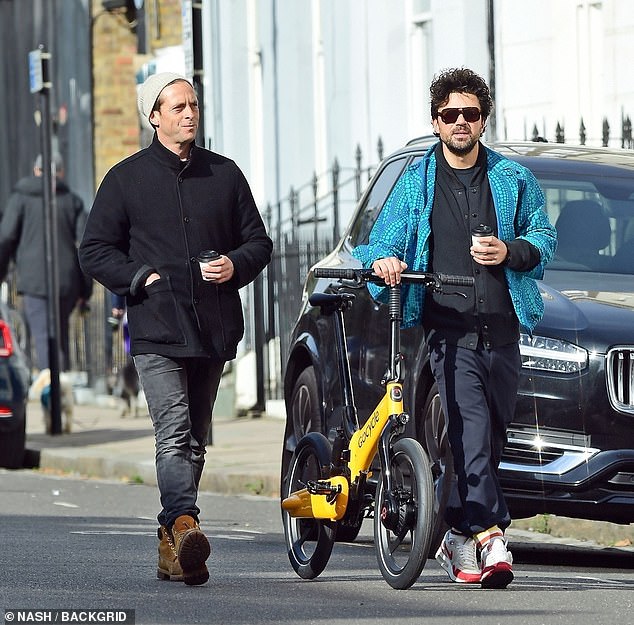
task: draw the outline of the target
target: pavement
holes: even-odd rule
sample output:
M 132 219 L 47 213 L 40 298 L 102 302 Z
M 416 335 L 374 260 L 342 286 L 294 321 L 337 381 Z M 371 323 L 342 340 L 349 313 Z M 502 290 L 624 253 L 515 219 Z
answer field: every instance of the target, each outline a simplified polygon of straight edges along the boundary
M 112 397 L 102 397 L 89 404 L 74 404 L 71 433 L 46 435 L 40 401 L 30 401 L 27 407 L 27 458 L 43 472 L 76 474 L 87 477 L 124 480 L 151 485 L 156 485 L 154 458 L 154 434 L 147 408 L 140 409 L 137 417 L 121 416 L 121 408 Z M 278 417 L 237 417 L 214 414 L 212 425 L 212 443 L 207 447 L 206 462 L 200 486 L 200 490 L 221 493 L 279 496 L 280 466 L 284 420 Z
M 121 416 L 121 407 L 112 396 L 94 397 L 87 403 L 76 403 L 73 408 L 72 433 L 47 436 L 45 432 L 41 406 L 38 400 L 30 401 L 27 408 L 27 458 L 44 473 L 73 474 L 88 478 L 113 479 L 156 486 L 153 428 L 144 402 L 137 417 Z M 224 494 L 257 495 L 279 498 L 281 452 L 284 428 L 283 407 L 278 406 L 268 414 L 258 417 L 237 417 L 215 412 L 212 422 L 212 442 L 208 446 L 200 490 Z M 509 539 L 527 542 L 592 547 L 603 550 L 607 547 L 634 556 L 634 524 L 621 525 L 541 515 L 530 519 L 518 519 L 507 532 Z

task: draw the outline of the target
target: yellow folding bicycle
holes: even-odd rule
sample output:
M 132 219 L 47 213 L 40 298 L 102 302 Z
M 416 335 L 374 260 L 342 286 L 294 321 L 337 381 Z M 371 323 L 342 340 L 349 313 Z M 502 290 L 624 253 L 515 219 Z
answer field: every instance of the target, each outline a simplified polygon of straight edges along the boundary
M 389 288 L 390 345 L 388 370 L 384 379 L 385 394 L 361 426 L 357 414 L 346 347 L 344 312 L 352 306 L 354 295 L 345 291 L 312 293 L 309 301 L 322 315 L 332 316 L 343 404 L 342 420 L 333 443 L 320 432 L 310 432 L 300 439 L 293 454 L 283 486 L 282 510 L 285 538 L 290 562 L 297 574 L 304 579 L 314 579 L 325 569 L 331 555 L 339 522 L 374 515 L 374 538 L 379 568 L 386 582 L 396 589 L 408 589 L 418 578 L 425 564 L 430 547 L 434 507 L 434 489 L 430 462 L 419 441 L 403 436 L 409 417 L 404 411 L 400 345 L 401 289 L 399 284 Z M 471 286 L 474 278 L 423 272 L 402 272 L 401 282 L 418 282 L 431 290 L 442 291 L 444 286 Z M 332 278 L 356 287 L 368 282 L 385 283 L 369 269 L 315 268 L 314 275 L 318 278 Z M 376 454 L 381 464 L 374 497 L 367 487 Z

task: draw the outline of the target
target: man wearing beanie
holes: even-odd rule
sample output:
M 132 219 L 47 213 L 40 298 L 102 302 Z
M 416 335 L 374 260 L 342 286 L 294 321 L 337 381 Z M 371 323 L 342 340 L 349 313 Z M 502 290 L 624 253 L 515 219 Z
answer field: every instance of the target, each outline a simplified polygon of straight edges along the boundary
M 197 498 L 213 405 L 225 362 L 234 358 L 245 327 L 238 290 L 253 281 L 270 261 L 272 246 L 244 175 L 233 161 L 194 144 L 200 118 L 196 93 L 187 78 L 171 72 L 151 75 L 139 89 L 138 106 L 142 121 L 155 129 L 152 144 L 114 166 L 105 176 L 96 194 L 80 248 L 80 261 L 83 269 L 113 293 L 126 296 L 131 351 L 143 387 L 155 431 L 157 480 L 160 493 L 158 578 L 196 585 L 205 583 L 210 577 L 205 563 L 210 553 L 210 544 L 200 528 Z M 208 249 L 218 253 L 216 259 L 199 264 L 198 255 Z

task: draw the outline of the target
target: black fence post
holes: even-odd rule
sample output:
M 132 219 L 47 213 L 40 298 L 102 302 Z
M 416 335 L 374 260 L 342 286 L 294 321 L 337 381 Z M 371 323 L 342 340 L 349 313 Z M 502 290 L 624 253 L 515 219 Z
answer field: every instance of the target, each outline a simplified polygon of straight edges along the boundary
M 313 239 L 315 252 L 315 256 L 317 254 L 318 244 L 318 227 L 319 223 L 318 206 L 318 192 L 319 182 L 318 177 L 316 172 L 314 172 L 313 177 L 312 183 L 313 195 Z
M 298 225 L 298 219 L 296 201 L 296 194 L 292 185 L 289 192 L 289 202 L 291 218 L 291 230 L 293 239 L 297 238 L 296 237 L 296 233 Z
M 584 123 L 583 118 L 581 118 L 579 131 L 580 143 L 581 145 L 585 145 L 586 141 L 586 128 Z
M 564 128 L 558 121 L 556 128 L 555 135 L 556 133 L 556 142 L 559 143 L 565 143 L 565 137 Z
M 632 124 L 631 120 L 629 116 L 625 116 L 622 120 L 622 138 L 621 147 L 624 148 L 632 148 Z
M 340 169 L 337 158 L 335 158 L 332 169 L 332 186 L 333 208 L 333 247 L 337 242 L 340 236 L 339 227 L 339 199 L 338 195 L 339 189 L 339 177 Z
M 539 132 L 536 125 L 533 126 L 532 135 L 532 141 L 536 142 L 537 141 L 539 140 Z
M 278 236 L 274 242 L 273 259 L 266 270 L 267 286 L 267 306 L 268 318 L 266 336 L 267 341 L 271 341 L 276 335 L 275 310 L 274 304 L 275 298 L 275 292 L 274 288 L 275 280 L 275 270 L 274 272 L 275 258 L 279 253 L 280 240 Z M 272 237 L 272 205 L 268 203 L 266 213 L 266 218 L 270 235 Z M 269 380 L 269 396 L 270 394 L 270 378 Z
M 357 148 L 355 154 L 356 169 L 355 173 L 356 187 L 356 195 L 358 201 L 361 194 L 361 173 L 362 153 L 361 148 L 359 144 L 357 144 Z
M 607 147 L 609 142 L 610 128 L 607 118 L 604 118 L 603 122 L 602 135 L 602 145 L 603 147 Z
M 256 369 L 256 404 L 251 408 L 250 413 L 252 417 L 256 418 L 261 417 L 264 412 L 266 407 L 265 392 L 265 381 L 266 373 L 264 361 L 265 347 L 264 320 L 263 275 L 260 273 L 254 281 L 254 334 Z

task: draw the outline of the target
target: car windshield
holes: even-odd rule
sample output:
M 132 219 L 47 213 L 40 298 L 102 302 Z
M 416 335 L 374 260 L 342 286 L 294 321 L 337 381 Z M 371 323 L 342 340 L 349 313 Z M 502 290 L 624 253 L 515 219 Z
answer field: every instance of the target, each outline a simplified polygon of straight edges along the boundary
M 532 163 L 531 169 L 538 179 L 546 197 L 546 207 L 550 220 L 556 227 L 558 235 L 558 244 L 555 257 L 548 267 L 549 271 L 559 269 L 583 272 L 623 273 L 630 274 L 634 272 L 634 177 L 623 177 L 595 176 L 571 172 L 566 173 L 542 172 Z

